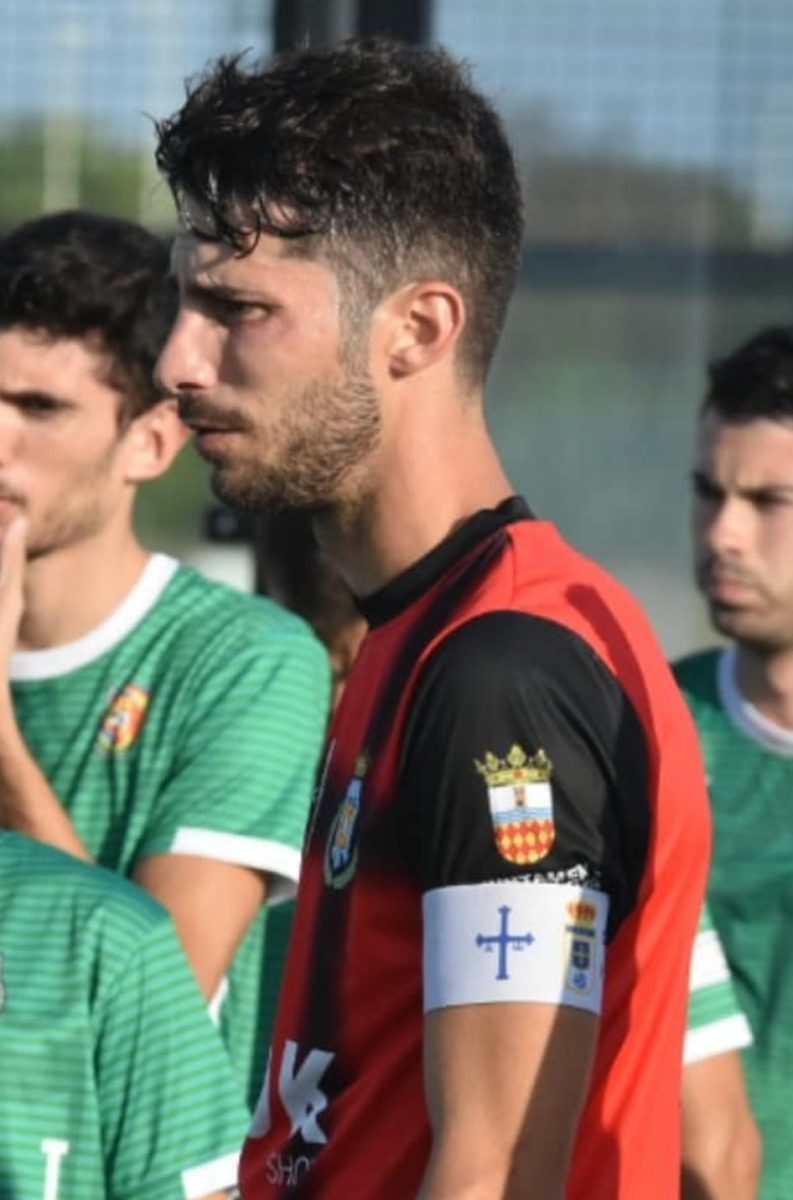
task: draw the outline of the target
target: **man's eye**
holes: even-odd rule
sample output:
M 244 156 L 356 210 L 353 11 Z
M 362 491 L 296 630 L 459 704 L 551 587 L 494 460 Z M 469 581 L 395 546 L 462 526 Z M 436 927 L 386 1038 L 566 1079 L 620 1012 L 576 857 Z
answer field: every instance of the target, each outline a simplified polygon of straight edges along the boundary
M 772 510 L 776 508 L 786 507 L 790 502 L 787 497 L 770 494 L 771 495 L 760 495 L 755 498 L 754 503 L 756 508 L 762 511 L 767 510 Z
M 54 415 L 59 411 L 60 407 L 58 404 L 46 397 L 29 396 L 29 397 L 20 398 L 17 403 L 17 407 L 24 413 L 36 417 L 46 417 Z
M 215 314 L 218 319 L 227 323 L 254 319 L 263 315 L 265 311 L 264 306 L 250 302 L 230 299 L 216 299 L 212 306 Z

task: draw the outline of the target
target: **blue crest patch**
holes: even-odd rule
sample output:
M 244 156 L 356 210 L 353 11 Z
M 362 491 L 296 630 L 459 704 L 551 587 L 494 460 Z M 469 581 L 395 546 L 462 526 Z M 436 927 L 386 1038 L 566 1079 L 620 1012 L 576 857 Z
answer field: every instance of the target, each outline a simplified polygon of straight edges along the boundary
M 369 765 L 366 756 L 360 756 L 356 769 L 331 825 L 325 852 L 324 873 L 326 884 L 337 889 L 345 887 L 354 874 L 357 862 L 358 839 L 362 792 L 364 776 Z
M 596 924 L 597 914 L 595 907 L 586 901 L 574 901 L 567 905 L 567 909 L 570 922 L 564 930 L 567 943 L 567 971 L 566 984 L 573 992 L 583 995 L 592 991 L 596 983 L 596 975 L 599 965 L 597 949 Z

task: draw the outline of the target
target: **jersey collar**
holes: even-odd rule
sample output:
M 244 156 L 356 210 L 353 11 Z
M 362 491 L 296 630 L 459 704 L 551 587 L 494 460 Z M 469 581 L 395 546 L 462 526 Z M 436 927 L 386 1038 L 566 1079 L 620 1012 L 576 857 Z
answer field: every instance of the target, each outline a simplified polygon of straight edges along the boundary
M 783 728 L 766 717 L 742 695 L 738 687 L 736 673 L 737 653 L 734 645 L 724 650 L 718 659 L 717 676 L 717 689 L 722 706 L 733 723 L 743 734 L 765 750 L 786 757 L 793 757 L 793 731 Z
M 486 537 L 508 524 L 534 518 L 523 497 L 511 496 L 492 509 L 483 509 L 472 515 L 429 552 L 382 588 L 365 597 L 356 597 L 356 602 L 361 613 L 371 627 L 383 624 L 397 615 L 422 595 L 449 570 L 453 564 Z
M 45 649 L 18 652 L 12 656 L 10 667 L 11 682 L 41 680 L 60 676 L 94 661 L 125 638 L 150 611 L 178 569 L 178 561 L 164 554 L 154 554 L 149 559 L 138 581 L 115 611 L 99 625 L 81 638 L 65 644 Z

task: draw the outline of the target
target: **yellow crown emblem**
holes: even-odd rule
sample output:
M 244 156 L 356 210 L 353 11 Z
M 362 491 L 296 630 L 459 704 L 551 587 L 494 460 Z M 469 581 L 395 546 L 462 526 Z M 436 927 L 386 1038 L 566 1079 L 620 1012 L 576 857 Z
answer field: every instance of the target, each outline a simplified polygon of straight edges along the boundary
M 513 744 L 505 757 L 501 758 L 491 752 L 487 752 L 484 757 L 484 762 L 474 760 L 477 771 L 483 776 L 490 787 L 521 784 L 545 783 L 551 779 L 553 771 L 552 764 L 544 750 L 540 749 L 531 757 L 517 744 Z
M 567 903 L 566 908 L 570 919 L 578 926 L 595 928 L 597 919 L 597 909 L 594 903 L 584 900 L 575 900 Z

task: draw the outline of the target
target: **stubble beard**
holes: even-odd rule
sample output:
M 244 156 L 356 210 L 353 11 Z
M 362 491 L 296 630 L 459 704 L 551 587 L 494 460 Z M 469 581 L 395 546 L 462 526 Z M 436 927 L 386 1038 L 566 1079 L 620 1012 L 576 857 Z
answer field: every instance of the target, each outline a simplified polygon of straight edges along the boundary
M 717 606 L 710 602 L 709 607 L 710 622 L 716 630 L 725 637 L 748 648 L 762 658 L 770 657 L 782 651 L 793 649 L 793 605 L 787 617 L 779 615 L 775 618 L 774 614 Z
M 117 444 L 114 443 L 92 466 L 89 473 L 81 479 L 78 503 L 54 502 L 32 525 L 28 536 L 27 557 L 29 561 L 34 561 L 88 540 L 101 531 L 108 519 L 108 513 L 98 496 L 114 463 Z
M 270 446 L 261 438 L 262 450 L 257 454 L 255 440 L 247 456 L 227 460 L 219 455 L 212 460 L 212 487 L 219 499 L 233 507 L 247 511 L 275 511 L 292 508 L 320 513 L 336 507 L 351 490 L 352 481 L 359 476 L 362 465 L 379 445 L 382 425 L 379 401 L 368 371 L 349 369 L 337 383 L 317 382 L 284 401 L 284 417 L 270 436 Z

